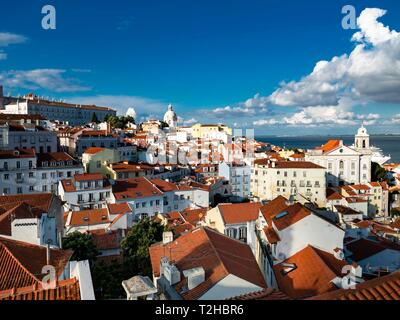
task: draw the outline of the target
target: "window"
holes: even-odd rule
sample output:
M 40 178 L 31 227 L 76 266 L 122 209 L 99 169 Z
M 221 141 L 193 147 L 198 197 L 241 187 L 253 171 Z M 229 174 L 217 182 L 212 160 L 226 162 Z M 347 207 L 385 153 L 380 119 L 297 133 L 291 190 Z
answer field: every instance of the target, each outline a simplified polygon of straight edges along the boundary
M 339 169 L 343 170 L 344 168 L 344 161 L 341 160 L 339 164 Z
M 9 180 L 9 174 L 4 174 L 4 180 Z
M 16 166 L 19 170 L 21 166 L 20 164 L 20 161 L 18 161 L 16 162 Z
M 43 181 L 45 179 L 47 179 L 47 174 L 46 173 L 42 173 L 42 177 Z
M 30 192 L 33 192 L 34 190 L 34 186 L 30 186 L 29 189 Z
M 18 187 L 17 190 L 17 192 L 18 194 L 22 194 L 22 187 Z
M 42 190 L 43 192 L 47 192 L 47 187 L 45 184 L 43 187 L 42 185 Z
M 34 178 L 34 173 L 33 172 L 29 172 L 29 178 Z
M 135 205 L 136 209 L 139 209 L 139 205 L 141 204 L 137 203 Z

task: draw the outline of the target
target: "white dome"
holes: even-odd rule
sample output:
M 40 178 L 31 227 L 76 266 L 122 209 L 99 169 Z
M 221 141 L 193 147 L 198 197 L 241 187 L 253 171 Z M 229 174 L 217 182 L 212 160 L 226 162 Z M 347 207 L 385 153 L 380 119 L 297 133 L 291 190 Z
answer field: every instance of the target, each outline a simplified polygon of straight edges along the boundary
M 164 122 L 165 122 L 171 127 L 175 127 L 177 122 L 178 118 L 176 114 L 173 109 L 173 107 L 170 103 L 170 105 L 168 105 L 168 109 L 164 116 Z

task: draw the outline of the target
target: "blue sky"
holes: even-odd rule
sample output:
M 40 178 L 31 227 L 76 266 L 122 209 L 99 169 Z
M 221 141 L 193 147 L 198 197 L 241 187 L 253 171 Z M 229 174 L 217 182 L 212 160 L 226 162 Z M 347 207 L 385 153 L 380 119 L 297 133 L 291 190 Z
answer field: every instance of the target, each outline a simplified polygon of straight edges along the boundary
M 400 30 L 400 3 L 394 0 L 353 1 L 358 17 L 366 7 L 388 10 L 385 15 L 366 11 L 362 40 L 351 41 L 352 35 L 361 30 L 344 30 L 341 25 L 343 5 L 352 4 L 348 1 L 301 1 L 297 0 L 223 1 L 152 0 L 140 1 L 16 0 L 2 5 L 3 14 L 0 24 L 0 81 L 5 87 L 5 93 L 20 94 L 33 91 L 41 95 L 67 99 L 73 101 L 111 105 L 123 112 L 129 107 L 134 107 L 138 118 L 159 117 L 171 101 L 183 123 L 205 122 L 224 122 L 242 128 L 254 127 L 259 134 L 298 134 L 299 130 L 305 133 L 351 133 L 362 120 L 368 124 L 371 132 L 400 132 L 400 93 L 393 89 L 400 88 L 400 36 L 389 31 Z M 57 12 L 57 30 L 46 31 L 41 28 L 41 8 L 47 4 L 55 5 Z M 373 24 L 371 17 L 388 27 L 390 36 L 385 43 L 369 37 L 383 28 Z M 311 74 L 317 63 L 322 60 L 330 61 L 318 75 L 303 79 Z M 330 59 L 353 53 L 354 60 L 343 59 L 340 65 Z M 15 35 L 14 42 L 1 42 L 1 34 Z M 350 74 L 332 76 L 345 66 L 354 71 Z M 360 53 L 354 53 L 358 44 L 366 48 Z M 377 57 L 369 57 L 368 49 Z M 319 90 L 327 85 L 327 92 Z M 375 63 L 371 66 L 366 57 Z M 392 68 L 383 67 L 394 63 Z

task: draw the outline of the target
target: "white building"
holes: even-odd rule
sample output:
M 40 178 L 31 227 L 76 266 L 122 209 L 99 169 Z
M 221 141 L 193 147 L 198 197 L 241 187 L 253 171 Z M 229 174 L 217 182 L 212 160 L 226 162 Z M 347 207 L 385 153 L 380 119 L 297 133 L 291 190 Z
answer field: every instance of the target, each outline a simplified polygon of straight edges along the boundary
M 321 147 L 311 150 L 306 153 L 306 161 L 309 161 L 327 168 L 327 180 L 328 186 L 336 186 L 348 184 L 354 184 L 367 183 L 371 181 L 371 164 L 372 152 L 370 148 L 369 136 L 366 129 L 362 126 L 355 137 L 355 142 L 354 146 L 350 147 L 344 145 L 342 140 L 331 140 Z
M 163 118 L 164 122 L 168 124 L 169 128 L 172 128 L 170 129 L 177 127 L 178 118 L 176 114 L 173 109 L 173 107 L 170 103 L 168 106 L 168 109 Z
M 312 246 L 332 255 L 334 255 L 343 250 L 343 240 L 346 232 L 313 212 L 299 203 L 292 202 L 281 196 L 280 196 L 260 208 L 260 215 L 257 223 L 258 239 L 259 239 L 256 256 L 260 266 L 266 278 L 268 285 L 276 287 L 276 279 L 273 271 L 274 266 L 283 262 L 303 250 L 308 246 Z
M 219 164 L 219 176 L 223 177 L 229 182 L 232 187 L 232 194 L 243 199 L 249 198 L 251 191 L 251 167 L 243 163 L 240 164 L 223 162 Z
M 0 124 L 0 150 L 27 149 L 35 149 L 37 153 L 56 152 L 58 148 L 57 140 L 57 136 L 54 132 L 50 131 L 45 128 L 34 123 L 25 123 L 21 124 L 9 123 Z
M 65 209 L 68 210 L 79 211 L 87 209 L 98 209 L 105 208 L 108 202 L 112 202 L 113 199 L 111 191 L 111 184 L 100 174 L 78 174 L 73 177 L 74 178 L 62 180 L 59 184 L 58 192 L 62 200 L 65 201 Z
M 254 161 L 254 166 L 252 170 L 251 187 L 252 195 L 261 200 L 271 200 L 281 195 L 287 198 L 293 197 L 297 201 L 302 203 L 309 202 L 315 203 L 320 207 L 325 207 L 326 203 L 326 179 L 325 175 L 326 169 L 319 165 L 310 162 L 300 161 L 275 161 L 267 159 L 259 159 Z
M 32 149 L 20 150 L 0 151 L 0 192 L 2 195 L 19 194 L 28 194 L 38 192 L 35 190 L 36 180 L 36 152 Z
M 116 116 L 116 111 L 107 107 L 99 107 L 92 105 L 85 105 L 71 104 L 60 101 L 50 101 L 39 97 L 33 94 L 28 94 L 21 99 L 14 99 L 15 101 L 5 106 L 5 109 L 0 112 L 10 114 L 39 114 L 45 117 L 46 119 L 54 121 L 60 121 L 73 126 L 86 124 L 91 122 L 94 114 L 95 114 L 98 120 L 102 121 L 106 115 Z

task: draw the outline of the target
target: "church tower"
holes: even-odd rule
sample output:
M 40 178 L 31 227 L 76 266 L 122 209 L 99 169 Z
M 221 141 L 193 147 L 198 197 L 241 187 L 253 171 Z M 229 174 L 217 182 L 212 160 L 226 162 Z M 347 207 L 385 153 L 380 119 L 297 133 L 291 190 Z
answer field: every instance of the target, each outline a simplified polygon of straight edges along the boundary
M 370 149 L 370 137 L 366 129 L 362 123 L 362 126 L 359 128 L 357 133 L 355 137 L 355 145 L 356 149 L 361 150 L 366 150 Z
M 170 126 L 168 127 L 173 128 L 177 127 L 177 123 L 178 119 L 176 114 L 173 109 L 173 107 L 170 103 L 168 106 L 168 109 L 164 116 L 164 122 L 165 122 Z

